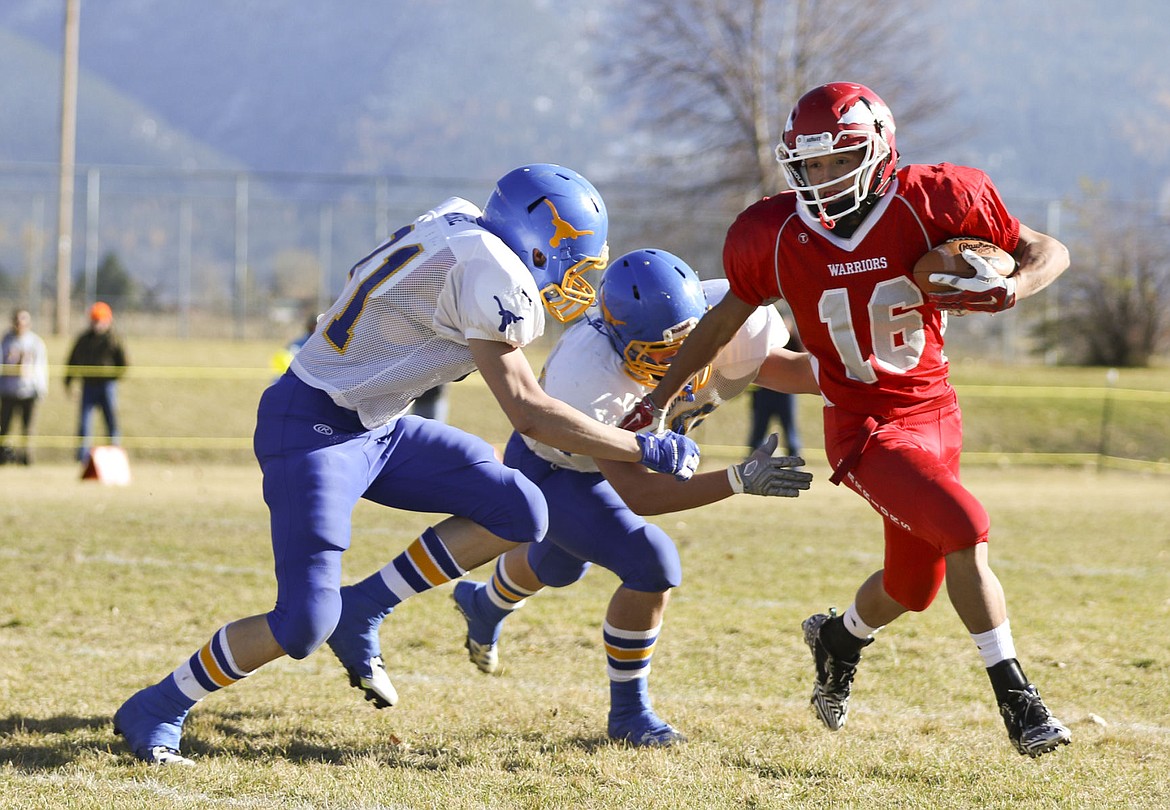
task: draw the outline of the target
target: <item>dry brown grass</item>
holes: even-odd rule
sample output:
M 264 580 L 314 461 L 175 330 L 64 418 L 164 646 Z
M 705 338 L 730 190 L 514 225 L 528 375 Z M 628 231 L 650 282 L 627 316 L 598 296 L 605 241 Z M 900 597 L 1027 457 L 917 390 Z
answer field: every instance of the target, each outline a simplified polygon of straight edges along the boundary
M 403 704 L 377 713 L 351 689 L 329 652 L 278 663 L 204 702 L 191 714 L 183 746 L 199 763 L 195 769 L 153 769 L 134 762 L 110 728 L 111 713 L 132 691 L 166 674 L 227 620 L 268 609 L 274 596 L 266 518 L 254 466 L 135 463 L 135 484 L 124 489 L 79 482 L 68 465 L 0 469 L 0 571 L 0 795 L 6 808 L 127 808 L 962 807 L 1160 807 L 1170 804 L 1170 656 L 1165 640 L 1170 634 L 1170 501 L 1165 477 L 1086 471 L 974 468 L 967 479 L 994 514 L 993 561 L 1006 587 L 1021 658 L 1053 708 L 1073 729 L 1075 744 L 1034 762 L 1018 756 L 1007 742 L 976 653 L 944 598 L 924 614 L 907 617 L 882 633 L 859 671 L 850 725 L 837 735 L 823 730 L 807 708 L 811 666 L 798 626 L 807 614 L 846 603 L 859 580 L 881 564 L 875 518 L 857 497 L 820 482 L 796 503 L 743 497 L 661 520 L 681 546 L 687 579 L 672 602 L 651 681 L 657 709 L 691 737 L 690 744 L 670 751 L 637 751 L 610 744 L 603 738 L 607 697 L 599 627 L 614 578 L 598 570 L 570 589 L 539 594 L 505 628 L 502 676 L 484 677 L 465 659 L 461 625 L 445 589 L 408 602 L 387 621 L 382 638 Z M 344 575 L 351 581 L 385 563 L 429 520 L 362 504 Z

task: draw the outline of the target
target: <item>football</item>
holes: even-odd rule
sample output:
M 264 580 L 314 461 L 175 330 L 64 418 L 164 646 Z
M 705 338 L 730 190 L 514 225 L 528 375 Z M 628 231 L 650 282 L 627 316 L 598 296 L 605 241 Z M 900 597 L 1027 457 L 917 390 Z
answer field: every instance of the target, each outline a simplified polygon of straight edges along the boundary
M 923 255 L 916 263 L 913 270 L 915 281 L 924 292 L 944 292 L 953 291 L 952 287 L 931 283 L 929 276 L 935 273 L 943 273 L 966 277 L 975 276 L 975 270 L 961 255 L 961 251 L 969 249 L 986 258 L 1001 275 L 1008 276 L 1014 272 L 1016 265 L 1013 257 L 1008 253 L 991 242 L 975 238 L 960 237 L 948 240 Z

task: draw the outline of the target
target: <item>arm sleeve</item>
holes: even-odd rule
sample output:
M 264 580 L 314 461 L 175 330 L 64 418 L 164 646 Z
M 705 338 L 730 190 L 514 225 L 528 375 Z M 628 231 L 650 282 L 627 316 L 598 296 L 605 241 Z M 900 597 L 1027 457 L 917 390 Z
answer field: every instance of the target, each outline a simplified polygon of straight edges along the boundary
M 465 242 L 457 244 L 452 240 L 452 247 L 456 248 L 458 260 L 437 303 L 434 325 L 438 333 L 464 344 L 470 339 L 501 341 L 517 347 L 526 346 L 542 334 L 544 329 L 543 308 L 532 276 L 516 256 L 505 250 L 502 241 L 498 247 L 478 239 L 478 244 Z
M 775 347 L 783 347 L 790 339 L 789 332 L 779 312 L 771 305 L 757 307 L 713 362 L 723 375 L 731 379 L 754 378 L 767 355 Z M 727 282 L 720 280 L 703 281 L 704 290 L 710 305 L 714 306 L 723 298 L 728 289 Z
M 769 265 L 757 246 L 761 238 L 749 217 L 752 209 L 747 209 L 729 228 L 723 248 L 724 271 L 730 286 L 730 292 L 746 303 L 758 306 L 775 299 L 777 295 L 765 282 L 765 271 Z
M 998 191 L 987 174 L 977 168 L 944 164 L 925 168 L 923 189 L 925 193 L 922 203 L 923 211 L 947 234 L 986 239 L 1012 253 L 1018 245 L 1020 224 L 1018 219 L 1008 211 Z
M 967 217 L 964 221 L 964 232 L 989 234 L 990 241 L 1002 247 L 1010 253 L 1016 249 L 1019 240 L 1020 226 L 1019 220 L 1008 211 L 998 191 L 986 174 L 979 172 L 981 182 L 979 184 Z

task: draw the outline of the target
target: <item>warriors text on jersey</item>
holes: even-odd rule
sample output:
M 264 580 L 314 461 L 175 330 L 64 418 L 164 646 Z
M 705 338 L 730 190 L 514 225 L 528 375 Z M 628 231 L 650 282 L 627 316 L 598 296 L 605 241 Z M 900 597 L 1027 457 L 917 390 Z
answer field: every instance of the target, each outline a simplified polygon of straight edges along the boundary
M 596 313 L 591 311 L 590 316 L 567 329 L 550 354 L 541 375 L 541 384 L 545 391 L 604 424 L 617 425 L 635 401 L 650 390 L 634 381 L 624 370 L 622 359 L 605 331 L 597 322 Z M 667 411 L 666 425 L 670 429 L 684 434 L 695 427 L 721 404 L 742 392 L 752 383 L 769 352 L 786 344 L 790 336 L 778 312 L 770 306 L 757 309 L 713 361 L 710 380 L 689 398 L 685 392 L 673 401 Z M 524 440 L 535 453 L 548 462 L 580 472 L 598 472 L 592 457 L 569 454 L 524 436 Z M 703 281 L 704 291 L 709 304 L 714 305 L 727 291 L 727 281 Z
M 291 362 L 290 370 L 306 383 L 328 393 L 338 405 L 356 411 L 367 429 L 378 427 L 401 415 L 418 396 L 435 386 L 461 379 L 476 368 L 467 340 L 497 340 L 522 348 L 544 332 L 544 312 L 534 278 L 521 261 L 500 239 L 476 224 L 481 211 L 468 201 L 453 197 L 406 226 L 353 267 L 342 295 L 320 319 L 316 330 Z
M 937 407 L 955 396 L 947 380 L 947 362 L 942 349 L 946 315 L 930 305 L 912 278 L 912 267 L 923 254 L 947 239 L 959 236 L 985 238 L 1011 253 L 1017 246 L 1020 222 L 1008 212 L 989 178 L 979 170 L 947 164 L 933 166 L 911 165 L 900 169 L 890 191 L 880 199 L 851 237 L 842 239 L 820 225 L 790 191 L 758 202 L 743 212 L 729 230 L 724 249 L 724 267 L 734 294 L 748 304 L 762 304 L 782 297 L 790 304 L 802 342 L 811 354 L 826 403 L 854 412 L 889 418 Z

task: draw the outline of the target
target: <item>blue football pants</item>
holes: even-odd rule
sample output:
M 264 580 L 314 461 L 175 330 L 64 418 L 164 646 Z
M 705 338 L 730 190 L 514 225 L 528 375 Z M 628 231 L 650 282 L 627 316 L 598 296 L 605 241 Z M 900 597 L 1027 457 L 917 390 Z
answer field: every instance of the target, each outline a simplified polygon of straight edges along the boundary
M 678 586 L 683 578 L 678 549 L 665 531 L 633 512 L 600 473 L 582 473 L 557 467 L 542 459 L 530 450 L 519 435 L 514 433 L 506 448 L 505 463 L 517 469 L 541 489 L 549 506 L 549 527 L 545 541 L 529 546 L 528 561 L 542 583 L 550 586 L 563 587 L 580 579 L 593 562 L 615 573 L 628 589 L 655 594 Z
M 272 543 L 278 589 L 276 603 L 267 620 L 279 645 L 293 658 L 305 657 L 330 636 L 340 616 L 341 555 L 350 545 L 352 512 L 359 498 L 402 510 L 446 514 L 467 518 L 508 542 L 535 542 L 544 536 L 548 523 L 547 505 L 539 489 L 516 471 L 500 463 L 488 442 L 443 423 L 409 415 L 372 430 L 365 428 L 355 412 L 336 405 L 327 393 L 309 386 L 289 371 L 264 392 L 259 407 L 253 447 L 263 474 L 263 495 L 270 512 Z

